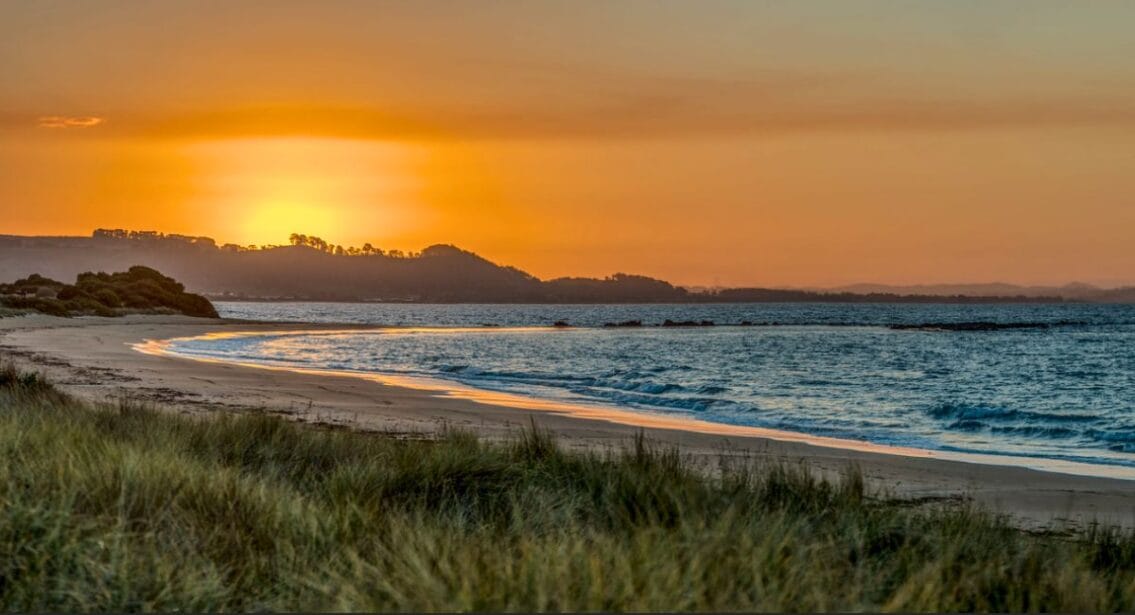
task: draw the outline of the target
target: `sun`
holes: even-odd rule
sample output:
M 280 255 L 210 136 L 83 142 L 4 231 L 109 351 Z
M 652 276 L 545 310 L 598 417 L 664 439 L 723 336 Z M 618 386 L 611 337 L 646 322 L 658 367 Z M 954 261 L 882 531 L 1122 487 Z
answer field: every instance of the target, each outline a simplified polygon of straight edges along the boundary
M 249 205 L 239 236 L 250 238 L 250 243 L 257 245 L 274 245 L 285 244 L 292 233 L 299 233 L 318 236 L 329 241 L 334 241 L 349 234 L 345 230 L 347 223 L 333 206 L 321 206 L 308 203 L 269 199 L 262 203 Z
M 219 228 L 217 234 L 245 245 L 285 245 L 291 232 L 312 235 L 343 245 L 373 241 L 396 235 L 414 223 L 415 213 L 421 210 L 421 180 L 415 169 L 413 149 L 400 144 L 339 139 L 289 137 L 228 140 L 195 144 L 201 176 L 198 203 Z

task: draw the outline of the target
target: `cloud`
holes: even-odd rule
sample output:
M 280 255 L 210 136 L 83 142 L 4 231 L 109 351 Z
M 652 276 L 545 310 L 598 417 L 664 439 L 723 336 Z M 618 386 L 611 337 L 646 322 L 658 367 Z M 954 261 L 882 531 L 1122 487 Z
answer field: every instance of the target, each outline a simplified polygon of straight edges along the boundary
M 1135 128 L 1135 105 L 1107 105 L 1076 101 L 1019 101 L 1011 103 L 983 104 L 964 101 L 892 102 L 886 101 L 839 105 L 758 104 L 743 100 L 718 101 L 692 98 L 643 95 L 611 100 L 603 104 L 546 106 L 542 108 L 499 108 L 421 107 L 414 109 L 314 106 L 245 108 L 163 116 L 136 117 L 117 124 L 117 132 L 154 137 L 192 138 L 270 136 L 321 136 L 366 139 L 414 138 L 444 140 L 558 138 L 630 138 L 751 136 L 860 131 L 889 133 L 919 131 L 976 131 L 994 129 L 1047 129 L 1064 127 Z
M 127 105 L 105 109 L 115 120 L 111 126 L 100 116 L 44 116 L 0 110 L 0 129 L 100 127 L 91 136 L 190 139 L 302 136 L 384 140 L 413 139 L 445 141 L 549 139 L 727 138 L 847 132 L 891 133 L 1080 128 L 1128 130 L 1135 126 L 1135 96 L 1105 88 L 1094 93 L 998 96 L 978 92 L 914 90 L 908 83 L 875 73 L 823 73 L 792 71 L 767 71 L 738 78 L 661 77 L 614 71 L 608 73 L 537 64 L 520 66 L 524 86 L 492 88 L 456 86 L 440 92 L 412 90 L 380 101 L 369 95 L 354 96 L 352 103 L 327 104 L 317 98 L 267 104 L 231 96 L 202 101 L 197 105 Z
M 97 126 L 104 123 L 105 119 L 100 117 L 90 116 L 40 116 L 37 121 L 38 126 L 44 128 L 89 128 Z

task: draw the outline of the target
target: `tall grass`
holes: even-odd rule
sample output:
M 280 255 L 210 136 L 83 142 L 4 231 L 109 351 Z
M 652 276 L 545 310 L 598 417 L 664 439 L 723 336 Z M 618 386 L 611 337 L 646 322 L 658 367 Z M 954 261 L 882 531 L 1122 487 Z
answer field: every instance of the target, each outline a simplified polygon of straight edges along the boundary
M 186 418 L 127 403 L 90 408 L 59 393 L 39 378 L 0 368 L 0 609 L 25 611 L 87 610 L 689 610 L 1135 610 L 1135 538 L 1104 528 L 1074 538 L 1023 533 L 994 516 L 968 506 L 921 511 L 869 496 L 859 475 L 828 483 L 799 465 L 732 468 L 713 480 L 690 470 L 675 451 L 658 449 L 641 437 L 621 455 L 567 454 L 547 434 L 532 427 L 508 445 L 489 445 L 458 431 L 434 441 L 410 441 L 351 432 L 322 430 L 257 415 Z

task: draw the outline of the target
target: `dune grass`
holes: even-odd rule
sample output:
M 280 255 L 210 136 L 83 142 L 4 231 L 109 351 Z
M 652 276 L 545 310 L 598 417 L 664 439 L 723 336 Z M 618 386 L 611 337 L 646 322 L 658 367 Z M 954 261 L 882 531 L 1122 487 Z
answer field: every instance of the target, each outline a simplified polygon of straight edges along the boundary
M 1078 536 L 1035 535 L 1016 530 L 1000 519 L 965 505 L 926 511 L 869 496 L 857 474 L 831 484 L 796 466 L 726 468 L 721 478 L 708 479 L 685 466 L 679 455 L 639 440 L 622 455 L 565 454 L 546 433 L 530 428 L 508 445 L 489 445 L 458 431 L 429 442 L 307 427 L 260 415 L 187 418 L 127 403 L 93 408 L 69 398 L 38 377 L 0 368 L 0 609 L 21 611 L 252 610 L 658 610 L 993 610 L 1102 611 L 1135 609 L 1135 538 L 1102 529 Z

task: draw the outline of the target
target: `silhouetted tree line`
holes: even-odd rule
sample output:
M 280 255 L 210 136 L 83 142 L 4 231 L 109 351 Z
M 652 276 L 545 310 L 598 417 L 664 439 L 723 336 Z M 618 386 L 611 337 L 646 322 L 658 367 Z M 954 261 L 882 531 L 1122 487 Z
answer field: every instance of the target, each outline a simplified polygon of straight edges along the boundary
M 171 242 L 215 248 L 217 245 L 214 239 L 208 237 L 192 236 L 177 234 L 167 234 L 155 231 L 136 231 L 120 229 L 97 229 L 91 234 L 94 239 L 129 240 L 143 242 Z
M 330 243 L 317 236 L 310 236 L 293 232 L 289 237 L 290 245 L 308 247 L 319 251 L 338 256 L 386 256 L 392 258 L 417 258 L 421 256 L 421 252 L 413 252 L 405 253 L 400 250 L 394 249 L 387 251 L 374 247 L 371 243 L 366 243 L 361 247 L 349 246 L 345 247 L 341 245 Z
M 168 234 L 156 231 L 137 231 L 121 229 L 96 229 L 92 234 L 92 238 L 99 240 L 129 241 L 146 245 L 168 245 L 191 246 L 207 249 L 217 249 L 229 252 L 242 252 L 268 249 L 279 247 L 274 245 L 242 245 L 227 243 L 219 246 L 213 238 L 202 236 L 192 236 L 177 234 Z
M 667 282 L 643 276 L 617 273 L 604 279 L 584 278 L 575 277 L 554 279 L 544 283 L 548 299 L 554 302 L 571 302 L 575 303 L 598 302 L 681 302 L 694 300 L 697 296 L 682 288 L 676 287 Z
M 231 243 L 219 245 L 211 237 L 161 233 L 157 231 L 137 231 L 121 229 L 96 229 L 92 234 L 93 239 L 114 240 L 122 240 L 145 243 L 161 243 L 196 246 L 232 252 L 241 252 L 276 249 L 284 246 L 273 244 L 256 245 L 252 244 L 244 246 Z M 331 243 L 317 236 L 297 233 L 291 233 L 288 245 L 307 247 L 325 253 L 337 256 L 386 256 L 392 258 L 418 258 L 423 254 L 419 252 L 405 252 L 397 249 L 385 250 L 375 247 L 370 243 L 365 243 L 362 247 L 348 246 Z
M 270 300 L 294 299 L 315 300 L 522 303 L 712 303 L 739 302 L 938 303 L 1054 302 L 1058 297 L 990 297 L 836 293 L 750 288 L 693 292 L 650 277 L 620 273 L 602 279 L 571 277 L 543 281 L 521 270 L 491 262 L 475 254 L 450 245 L 435 245 L 415 253 L 378 249 L 368 243 L 359 248 L 334 244 L 317 236 L 295 233 L 284 246 L 218 246 L 211 238 L 161 234 L 157 232 L 98 229 L 92 238 L 0 238 L 0 277 L 26 276 L 32 263 L 42 274 L 65 278 L 92 268 L 118 270 L 140 263 L 171 274 L 196 291 L 216 297 Z

